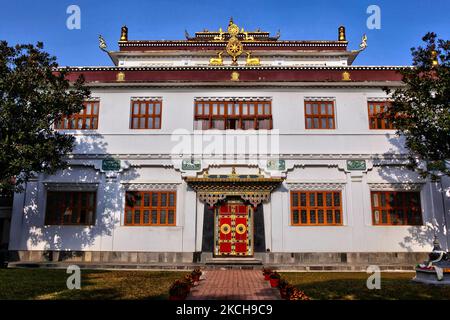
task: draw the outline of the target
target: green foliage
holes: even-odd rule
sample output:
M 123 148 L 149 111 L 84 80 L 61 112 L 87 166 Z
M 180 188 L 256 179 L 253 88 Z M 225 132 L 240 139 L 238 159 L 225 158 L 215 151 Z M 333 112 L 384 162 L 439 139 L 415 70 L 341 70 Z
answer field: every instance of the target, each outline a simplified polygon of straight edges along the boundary
M 54 125 L 62 115 L 69 115 L 79 112 L 83 106 L 83 102 L 90 94 L 89 90 L 84 87 L 84 80 L 81 76 L 72 86 L 66 78 L 67 72 L 63 70 L 55 72 L 57 67 L 56 58 L 43 51 L 43 44 L 38 42 L 36 46 L 30 44 L 11 47 L 4 41 L 0 41 L 0 191 L 11 190 L 18 192 L 23 190 L 22 184 L 30 178 L 35 173 L 53 173 L 57 170 L 65 168 L 67 164 L 62 157 L 73 149 L 74 137 L 67 134 L 58 133 L 54 129 Z
M 413 67 L 402 70 L 403 82 L 406 85 L 392 91 L 387 88 L 385 90 L 388 94 L 392 94 L 392 106 L 385 114 L 397 129 L 399 134 L 405 137 L 406 146 L 409 150 L 409 167 L 417 171 L 424 177 L 429 175 L 434 179 L 441 174 L 450 175 L 450 48 L 450 40 L 437 39 L 436 33 L 427 33 L 423 38 L 425 45 L 411 49 L 413 61 Z

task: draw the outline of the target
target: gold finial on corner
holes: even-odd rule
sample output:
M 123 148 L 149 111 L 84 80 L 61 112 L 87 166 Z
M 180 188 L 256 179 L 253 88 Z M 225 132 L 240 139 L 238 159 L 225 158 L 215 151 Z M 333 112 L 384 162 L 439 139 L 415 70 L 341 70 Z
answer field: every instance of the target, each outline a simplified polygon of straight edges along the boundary
M 351 81 L 350 73 L 346 71 L 345 70 L 342 74 L 342 81 Z
M 203 174 L 203 177 L 208 177 L 209 173 L 208 172 L 208 168 L 206 168 Z
M 366 49 L 367 47 L 367 35 L 365 34 L 363 34 L 360 46 L 360 49 L 358 50 L 362 51 Z
M 431 52 L 432 66 L 435 67 L 439 65 L 439 63 L 437 57 L 437 52 L 436 50 L 432 50 Z
M 345 27 L 344 26 L 340 26 L 338 29 L 338 41 L 346 41 Z
M 240 75 L 237 71 L 233 71 L 231 74 L 231 79 L 229 80 L 234 81 L 240 81 L 239 77 Z
M 120 72 L 119 73 L 118 72 L 116 76 L 116 80 L 117 82 L 121 82 L 125 81 L 125 74 L 124 72 Z
M 121 30 L 121 34 L 119 42 L 120 41 L 128 41 L 128 29 L 125 25 L 123 26 L 122 26 Z

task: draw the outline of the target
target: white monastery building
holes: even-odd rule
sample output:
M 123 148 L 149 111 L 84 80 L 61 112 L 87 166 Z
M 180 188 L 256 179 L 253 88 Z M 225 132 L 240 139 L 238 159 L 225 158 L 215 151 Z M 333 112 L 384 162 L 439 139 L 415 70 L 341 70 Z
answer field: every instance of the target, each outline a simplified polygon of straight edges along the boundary
M 450 188 L 449 178 L 435 182 L 425 179 L 405 167 L 408 151 L 392 126 L 381 114 L 390 102 L 383 87 L 395 88 L 402 85 L 398 66 L 354 66 L 354 60 L 367 46 L 365 36 L 358 50 L 349 50 L 344 27 L 338 27 L 337 40 L 317 41 L 289 41 L 262 31 L 246 31 L 231 20 L 227 28 L 211 31 L 205 30 L 183 40 L 128 40 L 128 28 L 122 27 L 118 51 L 109 51 L 100 36 L 100 48 L 108 54 L 114 65 L 98 67 L 68 67 L 71 82 L 83 74 L 92 93 L 81 113 L 62 119 L 55 129 L 75 135 L 76 143 L 67 169 L 52 175 L 40 174 L 26 184 L 25 192 L 14 195 L 9 248 L 15 260 L 23 262 L 70 262 L 108 264 L 182 265 L 251 262 L 295 268 L 354 268 L 371 264 L 386 266 L 413 266 L 429 252 L 435 234 L 444 248 L 448 249 L 448 221 L 450 197 L 440 190 Z

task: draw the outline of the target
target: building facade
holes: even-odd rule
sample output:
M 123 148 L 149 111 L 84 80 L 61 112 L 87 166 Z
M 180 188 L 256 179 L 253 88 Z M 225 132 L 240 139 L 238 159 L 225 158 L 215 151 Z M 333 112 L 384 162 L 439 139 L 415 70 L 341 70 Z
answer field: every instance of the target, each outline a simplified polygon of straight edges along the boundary
M 128 28 L 122 27 L 118 51 L 109 51 L 102 38 L 99 47 L 108 54 L 115 66 L 97 67 L 70 67 L 69 79 L 74 80 L 82 73 L 93 93 L 81 113 L 62 119 L 55 129 L 76 135 L 76 146 L 69 158 L 69 168 L 53 175 L 38 175 L 26 184 L 25 192 L 14 196 L 9 251 L 19 261 L 77 261 L 103 263 L 168 264 L 211 263 L 228 259 L 249 259 L 286 266 L 315 265 L 351 266 L 372 264 L 411 265 L 421 260 L 430 249 L 435 235 L 447 247 L 450 198 L 444 191 L 450 187 L 450 179 L 432 182 L 405 168 L 407 151 L 392 126 L 381 114 L 390 102 L 382 87 L 401 87 L 400 66 L 354 66 L 353 61 L 367 46 L 365 36 L 358 50 L 349 50 L 344 27 L 339 27 L 336 41 L 285 41 L 260 30 L 248 32 L 231 21 L 224 30 L 199 32 L 182 40 L 141 41 L 128 39 Z

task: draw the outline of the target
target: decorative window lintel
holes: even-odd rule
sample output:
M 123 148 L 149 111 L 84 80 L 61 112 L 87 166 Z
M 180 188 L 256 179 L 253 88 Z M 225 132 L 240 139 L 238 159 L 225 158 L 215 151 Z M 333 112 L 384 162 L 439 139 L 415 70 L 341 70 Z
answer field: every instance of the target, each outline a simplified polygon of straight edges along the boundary
M 178 187 L 181 183 L 122 183 L 123 186 L 126 191 L 141 191 L 145 190 L 164 191 L 176 191 Z
M 371 183 L 369 182 L 368 184 L 371 191 L 420 191 L 425 183 Z
M 289 183 L 289 182 L 285 184 L 288 186 L 288 189 L 293 191 L 298 190 L 343 190 L 345 186 L 345 183 L 332 182 L 314 183 L 307 183 L 309 182 L 301 183 L 302 182 L 296 183 L 295 182 Z
M 74 183 L 54 182 L 45 182 L 43 183 L 47 191 L 97 191 L 99 183 Z

